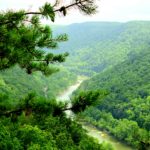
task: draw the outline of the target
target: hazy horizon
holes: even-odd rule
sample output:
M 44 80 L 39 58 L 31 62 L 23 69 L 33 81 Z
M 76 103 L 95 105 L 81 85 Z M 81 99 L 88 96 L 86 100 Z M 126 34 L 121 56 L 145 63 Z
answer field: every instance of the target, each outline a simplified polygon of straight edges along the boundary
M 117 21 L 90 21 L 80 22 L 76 22 L 68 24 L 53 24 L 57 26 L 57 25 L 60 26 L 66 26 L 74 24 L 78 24 L 91 23 L 118 23 L 122 24 L 132 22 L 150 22 L 150 20 L 131 20 L 127 21 L 123 21 L 125 22 L 121 21 L 123 22 L 119 21 L 121 22 Z

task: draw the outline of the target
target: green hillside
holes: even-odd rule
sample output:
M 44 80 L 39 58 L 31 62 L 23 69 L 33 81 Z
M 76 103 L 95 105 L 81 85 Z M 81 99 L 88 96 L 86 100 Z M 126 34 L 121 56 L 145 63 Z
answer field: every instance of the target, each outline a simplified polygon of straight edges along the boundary
M 71 73 L 64 68 L 61 67 L 59 72 L 56 73 L 51 75 L 50 77 L 46 77 L 38 72 L 31 75 L 26 74 L 26 72 L 18 67 L 14 67 L 14 68 L 4 71 L 3 70 L 0 74 L 0 95 L 2 96 L 0 99 L 0 103 L 8 103 L 8 102 L 15 106 L 19 101 L 30 93 L 34 93 L 39 96 L 51 99 L 55 97 L 61 92 L 65 90 L 68 86 L 73 84 L 76 80 L 76 76 L 72 73 Z M 5 102 L 3 99 L 4 96 L 8 98 L 5 98 Z
M 132 22 L 124 23 L 102 22 L 97 22 L 77 24 L 73 24 L 69 26 L 60 27 L 59 29 L 56 28 L 54 33 L 59 33 L 63 32 L 68 34 L 69 38 L 69 41 L 60 45 L 60 52 L 69 52 L 70 54 L 65 64 L 66 67 L 70 70 L 79 74 L 92 75 L 96 73 L 104 70 L 113 66 L 126 59 L 129 52 L 134 51 L 139 52 L 142 48 L 142 47 L 149 44 L 150 34 L 149 26 L 150 22 L 143 21 L 136 22 Z
M 99 127 L 106 129 L 119 139 L 139 149 L 143 146 L 143 148 L 150 144 L 150 96 L 150 45 L 148 46 L 145 45 L 140 49 L 141 53 L 135 51 L 128 54 L 128 59 L 125 61 L 107 70 L 100 73 L 88 80 L 84 82 L 76 93 L 80 91 L 86 91 L 93 90 L 91 91 L 100 90 L 105 90 L 109 93 L 100 103 L 96 105 L 96 110 L 95 107 L 90 109 L 84 113 L 84 117 L 87 117 L 89 121 Z

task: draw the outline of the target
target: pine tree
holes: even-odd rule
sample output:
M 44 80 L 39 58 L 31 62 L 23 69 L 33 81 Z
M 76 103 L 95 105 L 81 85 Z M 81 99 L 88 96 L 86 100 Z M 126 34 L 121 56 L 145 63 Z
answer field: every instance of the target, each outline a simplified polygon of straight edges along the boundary
M 46 3 L 36 12 L 27 12 L 24 10 L 17 11 L 11 10 L 4 12 L 0 12 L 0 70 L 4 70 L 13 66 L 17 64 L 22 68 L 24 68 L 28 74 L 30 74 L 35 71 L 41 71 L 44 75 L 49 75 L 59 70 L 51 65 L 55 63 L 60 63 L 65 61 L 66 55 L 67 57 L 69 53 L 59 54 L 48 53 L 43 50 L 44 48 L 53 49 L 57 48 L 59 42 L 63 42 L 68 40 L 67 34 L 60 35 L 53 37 L 51 28 L 49 26 L 41 24 L 41 18 L 49 19 L 53 22 L 55 21 L 55 17 L 57 13 L 61 13 L 66 17 L 68 9 L 74 7 L 78 9 L 86 14 L 90 15 L 96 12 L 96 8 L 94 0 L 75 0 L 70 4 L 66 6 L 61 6 L 61 0 L 56 0 L 54 6 L 50 3 Z

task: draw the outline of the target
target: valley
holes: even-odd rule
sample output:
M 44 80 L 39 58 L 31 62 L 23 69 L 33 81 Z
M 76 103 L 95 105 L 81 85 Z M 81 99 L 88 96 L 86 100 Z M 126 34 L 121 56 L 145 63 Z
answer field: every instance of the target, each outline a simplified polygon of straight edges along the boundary
M 67 26 L 53 26 L 53 34 L 56 36 L 61 33 L 67 33 L 69 38 L 68 42 L 59 44 L 56 51 L 44 48 L 45 53 L 52 52 L 61 58 L 58 54 L 67 52 L 70 53 L 65 62 L 58 64 L 58 62 L 53 64 L 55 67 L 60 68 L 58 72 L 53 74 L 49 77 L 44 75 L 38 71 L 31 74 L 26 74 L 26 70 L 21 68 L 17 65 L 9 69 L 0 71 L 0 126 L 2 143 L 0 149 L 6 145 L 15 149 L 37 149 L 34 147 L 44 147 L 49 150 L 48 147 L 65 150 L 72 148 L 72 150 L 87 150 L 88 148 L 96 150 L 130 150 L 134 149 L 139 150 L 150 150 L 150 29 L 149 31 L 150 21 L 132 21 L 127 23 L 109 22 L 88 22 L 76 24 L 72 24 Z M 66 116 L 71 113 L 79 119 L 84 120 L 82 126 L 78 121 Z M 63 111 L 71 107 L 74 109 L 68 111 L 67 115 Z M 68 107 L 64 102 L 71 99 Z M 110 144 L 102 143 L 102 141 L 110 142 Z M 28 133 L 32 138 L 28 140 Z M 86 129 L 87 133 L 83 130 Z
M 80 116 L 79 118 L 76 118 L 75 114 L 72 111 L 68 110 L 66 111 L 65 112 L 67 116 L 68 117 L 74 120 L 78 119 L 77 120 L 77 122 L 82 125 L 83 129 L 85 129 L 86 130 L 88 135 L 94 138 L 100 143 L 106 142 L 107 144 L 107 142 L 111 144 L 115 150 L 134 150 L 134 149 L 130 147 L 123 143 L 122 143 L 116 139 L 107 132 L 99 129 L 93 126 L 85 120 L 86 121 L 80 120 Z M 71 86 L 64 92 L 57 97 L 57 100 L 60 101 L 64 102 L 68 102 L 68 107 L 71 107 L 71 101 L 70 99 L 72 94 L 80 85 L 85 79 L 85 77 L 81 79 L 80 77 L 79 77 L 76 84 L 75 84 Z

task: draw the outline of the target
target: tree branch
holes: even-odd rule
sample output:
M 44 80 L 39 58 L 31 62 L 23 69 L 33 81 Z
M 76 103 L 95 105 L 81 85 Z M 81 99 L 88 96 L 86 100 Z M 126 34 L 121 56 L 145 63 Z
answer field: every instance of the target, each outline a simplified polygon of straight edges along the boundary
M 66 7 L 64 8 L 67 9 L 71 7 L 75 6 L 79 4 L 83 4 L 81 3 L 85 2 L 89 0 L 79 0 L 81 1 L 77 1 L 74 3 L 66 6 L 62 6 L 61 8 L 54 10 L 54 12 L 61 12 L 62 11 L 62 7 Z M 23 15 L 42 15 L 42 13 L 40 12 L 28 12 Z
M 54 12 L 62 12 L 63 11 L 62 8 L 68 9 L 69 8 L 74 6 L 78 6 L 79 4 L 82 5 L 84 5 L 81 3 L 87 2 L 92 3 L 92 1 L 86 0 L 78 0 L 80 1 L 76 1 L 75 3 L 65 6 L 63 6 L 58 9 L 54 10 Z M 27 12 L 22 15 L 42 15 L 42 13 L 40 12 Z M 9 21 L 9 20 L 4 22 L 0 22 L 0 25 L 3 25 L 13 23 L 14 20 L 15 22 L 15 18 L 13 21 Z

